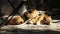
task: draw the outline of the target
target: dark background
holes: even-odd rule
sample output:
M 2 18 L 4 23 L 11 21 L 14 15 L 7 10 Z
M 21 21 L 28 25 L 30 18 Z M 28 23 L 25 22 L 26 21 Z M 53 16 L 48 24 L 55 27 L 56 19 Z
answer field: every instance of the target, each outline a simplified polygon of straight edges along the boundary
M 46 10 L 46 14 L 51 15 L 53 19 L 60 19 L 60 4 L 59 0 L 43 0 L 43 2 L 40 1 L 42 0 L 28 0 L 26 4 L 27 8 L 27 9 L 31 9 L 35 8 L 39 10 L 42 8 L 45 10 Z M 0 0 L 0 5 L 1 3 L 0 8 L 0 16 L 7 15 L 8 15 L 14 10 L 9 3 L 8 0 Z M 13 2 L 14 7 L 18 7 L 16 6 L 19 5 L 20 2 L 24 0 L 11 0 L 12 4 Z M 19 10 L 19 12 L 20 12 L 20 11 Z

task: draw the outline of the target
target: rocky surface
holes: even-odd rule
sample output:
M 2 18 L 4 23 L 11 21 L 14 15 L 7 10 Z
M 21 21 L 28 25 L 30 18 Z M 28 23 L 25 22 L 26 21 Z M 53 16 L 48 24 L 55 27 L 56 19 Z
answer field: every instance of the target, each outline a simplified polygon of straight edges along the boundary
M 59 20 L 54 20 L 52 21 L 56 23 L 50 23 L 52 24 L 48 25 L 38 25 L 28 24 L 30 25 L 25 24 L 15 25 L 7 25 L 0 28 L 3 29 L 23 29 L 34 30 L 53 30 L 60 31 L 60 24 Z M 55 22 L 59 22 L 57 23 Z
M 38 34 L 36 33 L 40 34 L 39 33 L 43 34 L 47 33 L 45 34 L 60 34 L 60 21 L 59 23 L 60 20 L 54 20 L 52 21 L 54 22 L 49 25 L 34 25 L 28 24 L 30 25 L 25 24 L 17 25 L 7 25 L 0 28 L 0 33 L 3 34 L 1 33 L 6 34 L 4 33 L 9 34 L 7 33 L 12 34 L 17 34 L 15 33 L 22 34 L 29 34 L 27 33 L 31 34 L 29 33 L 34 34 Z

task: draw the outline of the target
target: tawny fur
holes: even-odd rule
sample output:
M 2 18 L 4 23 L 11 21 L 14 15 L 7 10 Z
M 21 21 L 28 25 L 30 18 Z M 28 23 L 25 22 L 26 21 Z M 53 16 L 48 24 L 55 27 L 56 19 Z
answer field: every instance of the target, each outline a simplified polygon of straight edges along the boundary
M 41 15 L 40 16 L 40 17 L 38 21 L 37 20 L 37 24 L 50 24 L 52 20 L 51 16 L 45 15 L 47 14 L 43 14 Z
M 8 24 L 11 25 L 18 25 L 22 23 L 24 23 L 24 21 L 22 17 L 18 16 L 17 16 L 15 17 L 14 17 L 10 20 Z
M 29 20 L 30 18 L 33 24 L 35 23 L 38 24 L 42 24 L 47 23 L 45 24 L 50 24 L 50 23 L 52 20 L 51 16 L 49 16 L 43 13 L 40 15 L 39 14 L 37 10 L 36 9 L 32 9 L 34 10 L 30 10 L 33 12 L 27 14 L 27 18 L 28 16 Z
M 38 17 L 38 11 L 36 9 L 32 9 L 30 14 L 29 12 L 27 15 L 27 17 L 31 19 L 36 17 L 37 15 Z

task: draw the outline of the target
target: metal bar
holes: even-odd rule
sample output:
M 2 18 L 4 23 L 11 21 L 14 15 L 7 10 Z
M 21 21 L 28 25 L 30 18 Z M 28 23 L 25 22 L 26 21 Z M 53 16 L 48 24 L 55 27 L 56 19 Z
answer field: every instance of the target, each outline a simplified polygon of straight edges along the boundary
M 5 25 L 9 17 L 15 12 L 19 10 L 25 2 L 23 1 L 21 1 L 19 5 L 14 9 L 16 10 L 12 10 L 14 11 L 3 21 L 0 25 L 0 28 Z M 15 14 L 16 14 L 17 13 L 15 13 Z
M 20 14 L 17 12 L 19 11 L 15 11 L 13 15 L 12 16 L 8 21 L 10 21 L 15 14 L 16 12 L 19 16 Z M 15 10 L 15 8 L 13 4 L 12 4 L 10 0 L 8 0 L 8 1 L 14 10 Z

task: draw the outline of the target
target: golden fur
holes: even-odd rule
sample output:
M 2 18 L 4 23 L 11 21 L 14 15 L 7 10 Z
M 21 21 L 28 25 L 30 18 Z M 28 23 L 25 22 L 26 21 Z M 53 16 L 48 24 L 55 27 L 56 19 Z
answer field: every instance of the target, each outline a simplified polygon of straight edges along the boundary
M 13 18 L 9 21 L 8 25 L 9 24 L 12 25 L 16 25 L 20 24 L 24 22 L 23 18 L 21 16 L 17 16 Z

